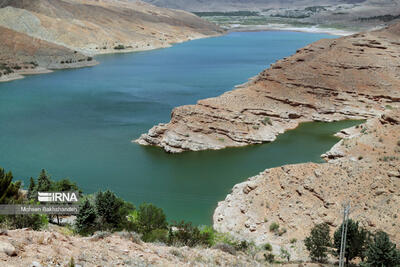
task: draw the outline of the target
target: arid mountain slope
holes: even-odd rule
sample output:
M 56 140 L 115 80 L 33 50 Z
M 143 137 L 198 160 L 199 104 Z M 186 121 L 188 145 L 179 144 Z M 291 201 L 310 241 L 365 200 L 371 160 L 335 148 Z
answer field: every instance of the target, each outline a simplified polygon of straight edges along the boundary
M 119 51 L 130 51 L 145 50 L 169 46 L 173 43 L 219 34 L 221 30 L 216 26 L 188 12 L 160 8 L 138 1 L 116 0 L 34 0 L 0 0 L 0 25 L 7 28 L 53 43 L 67 47 L 71 49 L 90 54 L 107 53 Z
M 239 10 L 259 10 L 267 8 L 276 8 L 295 7 L 316 6 L 336 4 L 357 3 L 363 2 L 366 0 L 325 0 L 321 1 L 309 0 L 298 0 L 294 1 L 290 0 L 145 0 L 145 1 L 158 6 L 170 8 L 174 8 L 192 11 L 216 11 Z
M 34 231 L 27 229 L 22 230 L 2 231 L 0 235 L 0 265 L 10 267 L 33 266 L 69 266 L 72 257 L 76 265 L 89 267 L 100 266 L 172 266 L 260 266 L 262 265 L 244 254 L 234 256 L 216 249 L 193 248 L 183 247 L 170 247 L 160 244 L 143 243 L 137 236 L 124 232 L 112 234 L 99 234 L 92 237 L 83 237 L 67 235 L 65 231 L 53 229 L 49 231 Z
M 372 231 L 381 230 L 386 231 L 394 242 L 400 243 L 400 110 L 394 110 L 377 118 L 368 120 L 365 124 L 342 131 L 343 139 L 324 156 L 329 162 L 321 164 L 310 163 L 291 165 L 269 169 L 256 176 L 250 178 L 245 182 L 236 185 L 224 201 L 220 202 L 214 214 L 214 228 L 219 231 L 232 233 L 238 238 L 252 240 L 259 244 L 269 243 L 273 245 L 275 253 L 279 253 L 280 247 L 286 247 L 294 259 L 306 260 L 308 254 L 305 250 L 303 241 L 315 224 L 326 222 L 330 225 L 332 232 L 342 223 L 342 205 L 349 200 L 351 205 L 351 218 L 360 222 L 363 226 Z M 270 231 L 270 225 L 275 222 L 279 224 L 280 230 Z M 291 242 L 293 238 L 297 239 L 296 243 Z
M 46 72 L 50 69 L 56 69 L 82 67 L 95 65 L 97 62 L 91 58 L 78 52 L 70 50 L 70 49 L 19 33 L 0 26 L 0 81 L 5 81 L 18 78 L 22 78 L 21 74 L 33 74 Z
M 218 97 L 201 100 L 195 105 L 184 106 L 173 109 L 170 123 L 155 126 L 137 140 L 138 144 L 159 146 L 170 152 L 179 152 L 191 150 L 220 149 L 231 146 L 242 146 L 276 140 L 276 136 L 288 129 L 296 127 L 302 121 L 328 121 L 348 119 L 364 119 L 379 116 L 387 105 L 400 106 L 400 27 L 397 23 L 388 28 L 378 31 L 362 33 L 336 39 L 323 39 L 299 50 L 293 56 L 280 60 L 254 78 L 248 83 Z
M 90 66 L 98 63 L 88 55 L 106 53 L 125 52 L 147 50 L 169 46 L 174 43 L 220 34 L 223 32 L 213 24 L 207 22 L 188 12 L 160 8 L 138 1 L 116 0 L 0 0 L 0 81 L 7 81 L 22 78 L 21 74 L 33 74 L 47 72 L 51 69 L 55 69 Z

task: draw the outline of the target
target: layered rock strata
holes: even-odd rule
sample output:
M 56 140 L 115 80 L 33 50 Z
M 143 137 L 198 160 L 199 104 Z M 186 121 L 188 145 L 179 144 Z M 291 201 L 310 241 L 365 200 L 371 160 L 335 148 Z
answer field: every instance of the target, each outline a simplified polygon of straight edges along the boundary
M 400 23 L 378 31 L 361 33 L 336 39 L 323 39 L 298 50 L 296 54 L 278 61 L 245 84 L 218 97 L 201 100 L 195 105 L 183 106 L 173 109 L 170 123 L 155 126 L 135 141 L 143 145 L 153 145 L 161 147 L 166 151 L 175 153 L 191 150 L 221 149 L 227 147 L 235 147 L 274 141 L 277 135 L 289 129 L 295 128 L 299 123 L 307 121 L 329 121 L 349 119 L 366 119 L 381 115 L 386 106 L 400 106 Z
M 276 168 L 268 169 L 256 176 L 250 178 L 245 182 L 235 185 L 232 191 L 224 201 L 219 202 L 213 217 L 215 230 L 230 233 L 238 238 L 255 241 L 257 244 L 272 243 L 275 253 L 279 253 L 281 247 L 285 247 L 291 254 L 293 259 L 306 260 L 308 254 L 305 250 L 303 241 L 315 224 L 328 223 L 332 232 L 342 223 L 342 204 L 349 202 L 351 206 L 351 218 L 360 222 L 362 226 L 373 232 L 377 230 L 387 231 L 394 242 L 400 244 L 400 109 L 384 113 L 381 117 L 369 120 L 364 124 L 347 129 L 338 134 L 344 138 L 334 146 L 330 151 L 323 155 L 327 162 L 322 164 L 308 163 L 284 166 Z M 280 227 L 271 231 L 270 227 L 272 223 L 277 223 Z

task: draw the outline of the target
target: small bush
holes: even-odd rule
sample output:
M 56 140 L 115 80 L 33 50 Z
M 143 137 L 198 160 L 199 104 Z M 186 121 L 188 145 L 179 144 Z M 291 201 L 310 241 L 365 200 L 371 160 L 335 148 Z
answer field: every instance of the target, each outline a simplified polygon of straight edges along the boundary
M 267 243 L 263 246 L 265 250 L 271 252 L 272 250 L 272 245 L 269 243 Z
M 363 128 L 360 132 L 363 134 L 367 134 L 367 130 L 369 130 L 367 128 Z
M 30 228 L 36 231 L 43 229 L 44 227 L 48 225 L 48 217 L 45 215 L 33 214 L 31 215 L 13 215 L 7 216 L 7 217 L 6 221 L 9 226 L 9 228 L 14 229 Z
M 116 50 L 121 50 L 125 49 L 125 46 L 121 44 L 116 46 L 113 48 Z
M 168 230 L 164 229 L 155 229 L 148 233 L 143 235 L 143 241 L 152 243 L 157 242 L 167 243 L 168 241 Z
M 293 244 L 297 242 L 297 239 L 296 238 L 292 238 L 291 240 L 290 238 L 290 243 Z
M 397 146 L 400 146 L 400 140 L 398 141 L 397 142 Z
M 275 259 L 275 255 L 271 253 L 266 253 L 265 252 L 264 257 L 267 262 L 272 264 L 273 262 L 274 264 Z
M 269 227 L 270 232 L 274 232 L 277 233 L 279 229 L 279 224 L 275 222 L 273 222 Z
M 286 259 L 289 263 L 291 255 L 290 254 L 287 250 L 282 247 L 281 247 L 280 252 L 280 256 L 282 259 Z
M 266 124 L 271 125 L 272 125 L 272 121 L 269 117 L 265 117 L 262 122 L 264 125 L 268 125 Z
M 390 105 L 385 105 L 385 109 L 391 110 L 394 108 Z
M 137 213 L 131 213 L 130 218 L 137 227 L 138 231 L 144 235 L 145 235 L 157 229 L 165 229 L 166 231 L 168 225 L 165 214 L 162 209 L 157 207 L 152 204 L 144 203 L 139 206 Z
M 278 231 L 278 235 L 281 236 L 287 232 L 287 229 L 286 228 L 282 228 L 282 229 Z
M 183 221 L 177 223 L 175 222 L 171 227 L 169 231 L 168 244 L 172 245 L 193 247 L 199 245 L 210 246 L 210 243 L 212 243 L 210 234 L 206 232 L 201 232 L 197 227 L 192 225 L 192 223 L 187 223 Z M 172 227 L 177 229 L 172 231 Z

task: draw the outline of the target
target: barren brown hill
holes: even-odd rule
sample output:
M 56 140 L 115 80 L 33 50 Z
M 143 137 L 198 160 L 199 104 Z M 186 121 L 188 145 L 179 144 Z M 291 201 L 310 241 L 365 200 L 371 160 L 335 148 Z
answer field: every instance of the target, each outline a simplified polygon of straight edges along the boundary
M 137 140 L 138 144 L 159 146 L 170 152 L 179 152 L 191 150 L 220 149 L 231 146 L 242 146 L 261 143 L 275 140 L 276 136 L 288 129 L 296 127 L 300 122 L 311 121 L 328 121 L 348 119 L 364 119 L 380 116 L 387 105 L 400 106 L 400 44 L 399 23 L 379 31 L 361 33 L 337 39 L 323 39 L 297 51 L 293 56 L 280 60 L 254 78 L 248 83 L 218 97 L 201 100 L 195 105 L 184 106 L 173 109 L 170 123 L 155 126 Z
M 386 113 L 379 118 L 370 119 L 363 125 L 350 128 L 340 133 L 343 139 L 324 156 L 329 162 L 321 164 L 309 163 L 283 166 L 266 170 L 258 175 L 250 178 L 245 182 L 236 185 L 224 201 L 220 202 L 214 214 L 214 228 L 219 231 L 232 233 L 235 237 L 254 241 L 259 244 L 271 243 L 275 253 L 279 253 L 281 247 L 285 247 L 290 253 L 293 259 L 307 260 L 309 254 L 305 250 L 303 241 L 315 224 L 324 222 L 330 224 L 332 232 L 341 224 L 342 218 L 343 204 L 349 201 L 351 205 L 351 218 L 360 222 L 362 226 L 373 232 L 380 230 L 386 231 L 394 242 L 400 245 L 400 164 L 400 110 L 393 110 Z M 269 226 L 273 223 L 279 223 L 279 230 L 271 231 Z
M 0 26 L 0 81 L 6 81 L 11 79 L 22 78 L 21 74 L 32 74 L 46 72 L 50 69 L 55 69 L 81 67 L 95 65 L 97 62 L 91 58 L 80 53 L 61 46 L 57 45 L 10 30 Z
M 163 244 L 142 243 L 138 235 L 125 232 L 110 234 L 105 232 L 89 237 L 73 236 L 64 230 L 54 227 L 48 231 L 33 231 L 28 229 L 5 231 L 1 231 L 0 238 L 0 266 L 14 267 L 29 266 L 70 266 L 71 257 L 77 266 L 93 267 L 98 266 L 124 266 L 128 267 L 139 266 L 242 266 L 261 266 L 261 264 L 248 256 L 243 254 L 235 256 L 217 249 L 178 247 L 169 247 Z
M 7 28 L 53 43 L 86 53 L 94 54 L 127 51 L 145 50 L 169 46 L 173 43 L 219 34 L 221 30 L 215 25 L 205 21 L 188 12 L 160 8 L 138 1 L 114 0 L 0 0 L 0 25 Z

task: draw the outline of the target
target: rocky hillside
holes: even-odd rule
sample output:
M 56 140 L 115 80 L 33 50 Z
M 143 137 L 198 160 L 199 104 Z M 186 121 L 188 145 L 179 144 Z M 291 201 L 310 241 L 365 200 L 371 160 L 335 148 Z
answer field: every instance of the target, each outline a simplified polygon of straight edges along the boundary
M 76 236 L 72 236 L 65 232 L 54 230 L 37 232 L 27 229 L 22 230 L 2 231 L 0 234 L 0 265 L 10 267 L 31 266 L 35 267 L 44 266 L 69 266 L 72 257 L 76 266 L 192 266 L 261 266 L 261 264 L 243 254 L 237 255 L 232 255 L 216 249 L 193 248 L 183 247 L 170 247 L 160 244 L 143 243 L 136 235 L 124 232 L 116 233 L 111 235 L 106 233 L 98 234 L 88 238 Z
M 396 24 L 379 31 L 361 33 L 337 39 L 323 39 L 297 51 L 295 55 L 280 60 L 254 78 L 248 83 L 218 97 L 201 100 L 195 105 L 184 106 L 173 109 L 170 123 L 155 126 L 137 140 L 138 144 L 159 146 L 170 152 L 181 152 L 187 150 L 221 149 L 227 147 L 234 147 L 273 141 L 278 134 L 295 127 L 301 122 L 310 121 L 328 121 L 348 119 L 366 119 L 381 115 L 387 105 L 400 106 L 400 81 L 399 77 L 400 55 L 400 25 Z
M 278 253 L 281 246 L 287 247 L 294 259 L 307 259 L 308 253 L 305 251 L 303 241 L 315 224 L 326 222 L 330 225 L 333 232 L 342 222 L 342 204 L 350 200 L 351 205 L 351 218 L 360 222 L 363 226 L 372 231 L 381 230 L 385 231 L 391 235 L 391 239 L 400 244 L 400 157 L 400 110 L 394 110 L 386 113 L 379 118 L 371 119 L 364 124 L 342 131 L 339 136 L 345 137 L 324 156 L 329 162 L 322 164 L 306 163 L 269 169 L 243 183 L 236 185 L 224 201 L 220 202 L 214 214 L 214 228 L 219 231 L 232 233 L 238 238 L 252 240 L 259 244 L 268 242 L 272 244 L 275 252 Z M 278 231 L 270 231 L 271 223 L 278 223 L 280 227 Z M 292 239 L 297 239 L 293 244 Z
M 22 78 L 22 74 L 34 74 L 47 72 L 51 69 L 58 69 L 91 66 L 98 63 L 90 57 L 76 51 L 35 38 L 8 29 L 0 26 L 0 81 L 6 81 L 14 79 Z
M 17 0 L 0 0 L 0 25 L 7 28 L 53 43 L 67 47 L 71 49 L 90 54 L 107 53 L 119 51 L 130 51 L 145 50 L 169 46 L 174 43 L 218 34 L 222 31 L 216 26 L 188 12 L 159 8 L 139 1 L 117 0 Z
M 0 81 L 7 81 L 22 78 L 21 74 L 32 74 L 48 72 L 52 69 L 56 69 L 91 66 L 97 63 L 91 56 L 95 54 L 136 51 L 167 47 L 174 43 L 215 35 L 223 33 L 218 27 L 188 12 L 160 8 L 138 1 L 114 0 L 0 0 Z
M 301 7 L 310 6 L 316 6 L 337 4 L 358 3 L 366 1 L 364 0 L 325 0 L 321 1 L 309 0 L 298 0 L 294 1 L 288 0 L 222 0 L 145 0 L 145 1 L 158 6 L 172 8 L 182 9 L 192 11 L 219 11 L 242 10 L 259 10 L 269 8 Z

